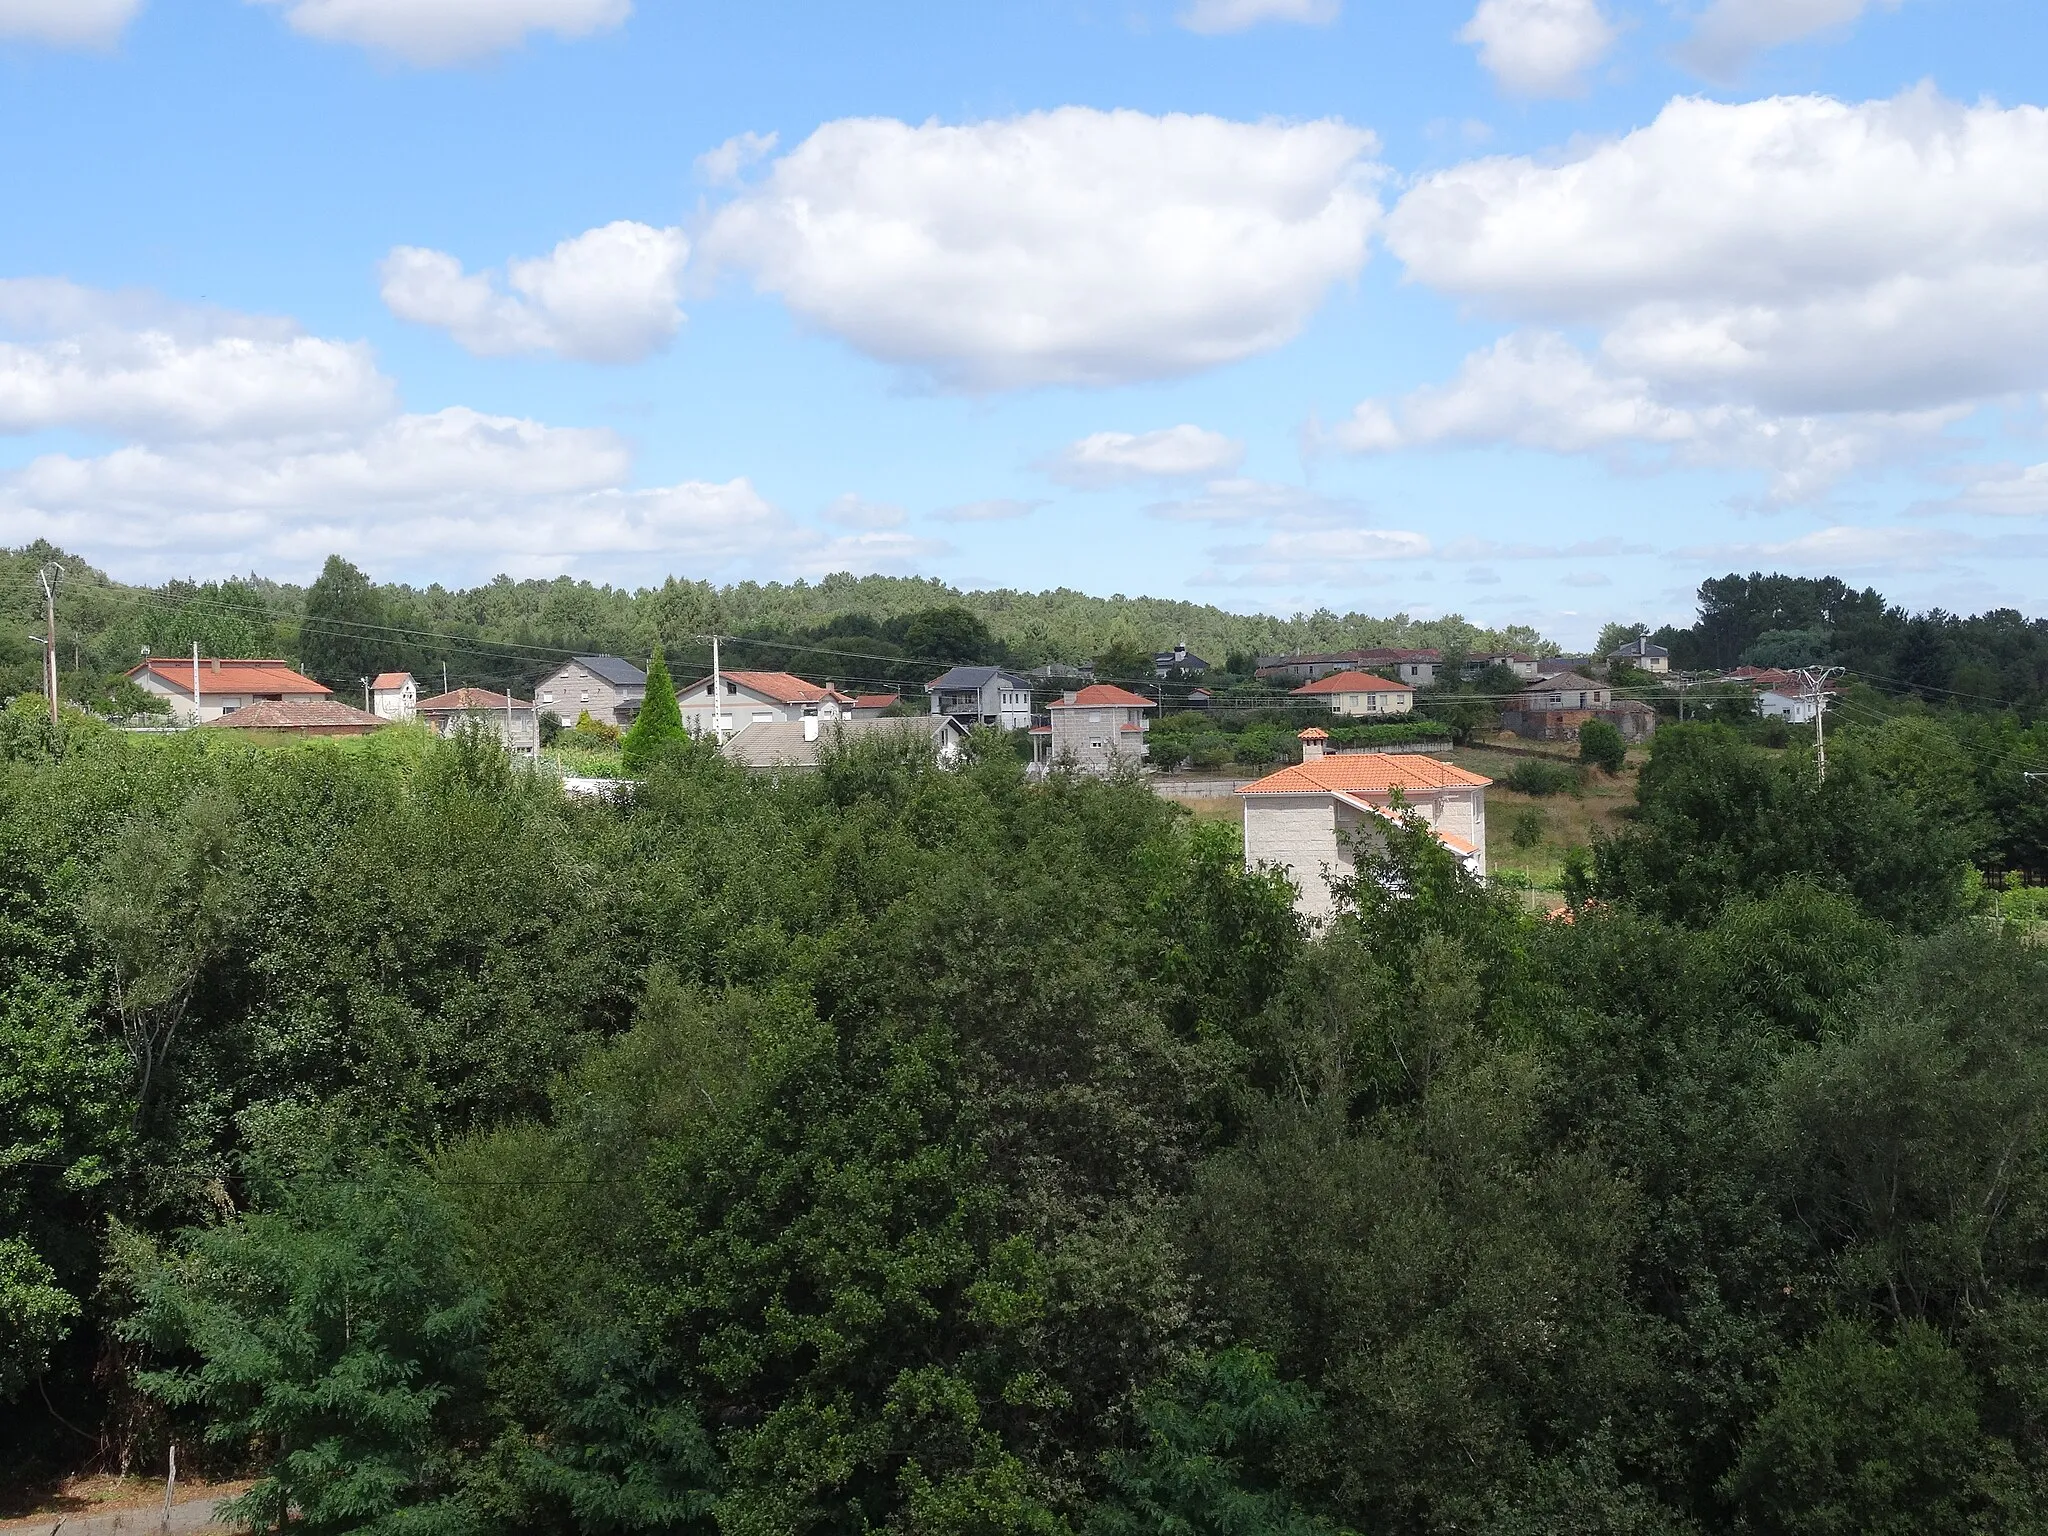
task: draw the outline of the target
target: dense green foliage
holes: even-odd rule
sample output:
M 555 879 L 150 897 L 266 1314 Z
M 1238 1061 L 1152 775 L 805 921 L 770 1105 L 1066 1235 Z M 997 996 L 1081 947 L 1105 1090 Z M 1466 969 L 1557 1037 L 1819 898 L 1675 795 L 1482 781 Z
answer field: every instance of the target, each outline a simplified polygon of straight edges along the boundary
M 1233 828 L 1191 820 L 1136 780 L 1027 779 L 992 734 L 951 772 L 902 739 L 831 752 L 816 774 L 750 778 L 688 744 L 652 754 L 627 801 L 576 803 L 483 738 L 408 731 L 266 751 L 215 732 L 144 738 L 19 706 L 0 713 L 0 1479 L 180 1459 L 256 1478 L 243 1519 L 315 1532 L 1383 1533 L 2034 1531 L 2048 1510 L 2048 965 L 2031 902 L 1977 876 L 2014 837 L 1981 742 L 2031 743 L 2016 722 L 1845 714 L 1826 764 L 1707 723 L 1658 733 L 1626 828 L 1574 876 L 1571 921 L 1538 917 L 1412 826 L 1367 849 L 1327 929 L 1303 931 L 1284 880 L 1243 866 Z
M 621 741 L 622 765 L 629 771 L 641 771 L 687 740 L 675 689 L 661 649 L 657 644 L 648 666 L 643 700 L 633 723 Z M 580 719 L 577 729 L 580 734 L 583 730 Z

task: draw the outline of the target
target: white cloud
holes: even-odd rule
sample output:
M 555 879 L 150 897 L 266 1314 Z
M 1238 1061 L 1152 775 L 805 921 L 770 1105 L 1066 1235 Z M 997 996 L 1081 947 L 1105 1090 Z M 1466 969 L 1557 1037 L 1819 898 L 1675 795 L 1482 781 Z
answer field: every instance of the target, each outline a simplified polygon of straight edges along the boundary
M 1182 27 L 1201 34 L 1212 35 L 1240 32 L 1267 22 L 1278 22 L 1317 26 L 1331 25 L 1341 16 L 1342 0 L 1193 0 L 1176 18 Z
M 1603 571 L 1586 571 L 1573 573 L 1563 578 L 1562 584 L 1567 587 L 1584 589 L 1605 587 L 1613 584 L 1612 575 Z
M 1868 569 L 1925 571 L 1942 565 L 1955 555 L 1975 549 L 1975 541 L 1930 528 L 1839 526 L 1827 527 L 1789 540 L 1759 543 L 1737 543 L 1697 546 L 1676 551 L 1678 558 L 1691 561 L 1734 562 L 1833 572 Z
M 568 40 L 619 27 L 632 14 L 632 0 L 250 0 L 254 3 L 285 5 L 287 22 L 296 32 L 324 41 L 351 44 L 394 56 L 417 66 L 444 66 L 474 61 L 521 44 L 531 33 L 548 32 Z
M 1232 524 L 1272 522 L 1298 528 L 1326 527 L 1363 518 L 1368 509 L 1355 499 L 1329 496 L 1307 487 L 1235 477 L 1210 481 L 1197 494 L 1151 504 L 1146 510 L 1152 516 L 1177 521 Z
M 1186 478 L 1220 474 L 1235 469 L 1244 456 L 1244 445 L 1220 433 L 1184 423 L 1173 427 L 1139 434 L 1113 431 L 1098 432 L 1076 440 L 1046 464 L 1046 472 L 1061 483 L 1081 488 L 1099 488 L 1141 480 Z
M 396 247 L 382 263 L 382 298 L 400 319 L 447 330 L 460 346 L 482 357 L 546 351 L 591 362 L 623 363 L 641 360 L 671 342 L 683 322 L 679 293 L 689 245 L 681 231 L 620 220 L 559 243 L 548 256 L 509 261 L 503 291 L 489 274 L 467 274 L 454 256 L 418 247 Z
M 746 130 L 728 139 L 715 148 L 697 157 L 695 169 L 700 179 L 713 186 L 736 186 L 745 170 L 771 153 L 779 143 L 779 135 L 772 131 L 765 134 Z
M 1651 125 L 1553 164 L 1523 157 L 1487 158 L 1422 177 L 1388 217 L 1387 240 L 1413 277 L 1511 319 L 1599 326 L 1606 362 L 1675 396 L 1752 403 L 1772 413 L 1918 410 L 2048 384 L 2048 109 L 1956 106 L 1924 88 L 1887 101 L 1852 105 L 1820 97 L 1777 98 L 1734 105 L 1689 98 L 1672 101 Z
M 1568 544 L 1508 544 L 1472 537 L 1459 538 L 1444 546 L 1441 552 L 1444 559 L 1467 560 L 1534 560 L 1610 558 L 1654 553 L 1651 546 L 1629 542 L 1617 536 L 1608 536 L 1597 539 L 1578 540 Z
M 1045 501 L 1008 498 L 992 498 L 951 506 L 933 514 L 939 520 L 951 522 L 985 522 L 1014 520 L 1026 517 L 1045 505 Z
M 1429 539 L 1413 531 L 1354 528 L 1303 530 L 1282 528 L 1255 544 L 1213 547 L 1207 552 L 1214 564 L 1195 579 L 1200 583 L 1266 587 L 1321 587 L 1370 583 L 1384 565 L 1424 558 L 1432 552 Z
M 1757 54 L 1833 27 L 1847 26 L 1861 16 L 1873 0 L 1713 0 L 1698 20 L 1679 56 L 1688 66 L 1710 78 L 1727 81 L 1740 74 Z M 1901 0 L 1877 0 L 1878 4 L 1895 9 Z
M 395 396 L 366 345 L 306 336 L 288 321 L 171 304 L 146 294 L 109 294 L 50 279 L 0 279 L 0 433 L 68 427 L 124 432 L 149 439 L 268 436 L 357 426 L 389 413 Z
M 906 510 L 899 505 L 870 501 L 854 493 L 846 493 L 837 498 L 825 509 L 825 521 L 844 527 L 866 531 L 886 530 L 901 527 L 907 520 Z
M 1560 97 L 1581 94 L 1585 88 L 1584 73 L 1607 55 L 1618 35 L 1596 0 L 1484 0 L 1458 35 L 1460 40 L 1478 48 L 1480 62 L 1501 88 L 1517 96 Z
M 1771 473 L 1770 500 L 1782 505 L 1820 498 L 1845 475 L 1913 445 L 1923 445 L 1956 417 L 1956 410 L 1776 417 L 1747 404 L 1670 404 L 1644 376 L 1624 374 L 1584 354 L 1556 333 L 1518 331 L 1467 357 L 1451 383 L 1420 388 L 1394 401 L 1366 400 L 1344 421 L 1320 432 L 1317 441 L 1348 453 L 1373 453 L 1431 446 L 1505 444 L 1558 453 L 1647 451 L 1653 468 L 1666 464 L 1763 469 Z
M 1954 510 L 2001 516 L 2048 516 L 2048 463 L 2018 468 L 2011 468 L 1978 477 L 1958 495 L 1946 501 L 1920 506 L 1915 511 Z
M 0 39 L 15 38 L 62 47 L 105 48 L 117 42 L 130 21 L 141 10 L 142 0 L 0 0 Z
M 942 383 L 965 389 L 1111 384 L 1183 374 L 1273 349 L 1296 335 L 1333 285 L 1360 271 L 1378 215 L 1373 135 L 1336 121 L 1290 124 L 1070 107 L 962 127 L 855 118 L 825 124 L 714 217 L 701 246 L 712 263 L 750 272 L 756 288 L 779 295 L 801 318 L 879 359 L 928 372 Z

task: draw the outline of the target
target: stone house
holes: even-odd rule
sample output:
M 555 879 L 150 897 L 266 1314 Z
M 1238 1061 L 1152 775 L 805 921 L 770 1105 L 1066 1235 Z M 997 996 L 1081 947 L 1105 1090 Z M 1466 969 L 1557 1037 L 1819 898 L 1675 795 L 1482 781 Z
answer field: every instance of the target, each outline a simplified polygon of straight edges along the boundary
M 1336 912 L 1329 881 L 1354 874 L 1358 850 L 1405 810 L 1418 816 L 1471 873 L 1484 875 L 1486 868 L 1485 791 L 1491 780 L 1421 754 L 1328 753 L 1326 733 L 1312 727 L 1302 733 L 1303 761 L 1237 789 L 1243 805 L 1245 865 L 1276 865 L 1284 869 L 1297 888 L 1297 910 L 1313 922 L 1325 922 Z
M 536 686 L 536 703 L 540 709 L 552 712 L 564 725 L 573 727 L 586 711 L 598 722 L 623 729 L 630 726 L 644 704 L 646 676 L 643 670 L 622 658 L 606 655 L 575 656 L 544 677 Z
M 150 657 L 127 671 L 127 677 L 145 691 L 168 702 L 172 720 L 187 725 L 207 723 L 260 701 L 331 699 L 333 691 L 298 672 L 282 660 L 167 657 Z
M 678 703 L 686 729 L 692 734 L 720 732 L 728 736 L 748 726 L 813 717 L 822 720 L 837 719 L 848 712 L 854 700 L 827 685 L 813 683 L 789 673 L 746 670 L 724 670 L 719 673 L 720 695 L 714 712 L 711 677 L 704 678 L 679 692 Z
M 893 737 L 929 743 L 941 766 L 952 766 L 960 760 L 968 732 L 952 716 L 843 717 L 827 720 L 815 715 L 799 719 L 745 725 L 721 747 L 726 758 L 754 772 L 816 770 L 823 752 L 832 746 Z
M 1097 684 L 1068 693 L 1048 707 L 1049 725 L 1032 728 L 1034 764 L 1069 762 L 1082 771 L 1105 774 L 1121 763 L 1141 761 L 1147 753 L 1146 738 L 1150 723 L 1147 712 L 1157 708 L 1156 702 L 1112 684 Z
M 1568 671 L 1525 685 L 1516 701 L 1501 713 L 1502 727 L 1529 740 L 1575 741 L 1582 725 L 1597 718 L 1615 726 L 1627 743 L 1646 741 L 1656 730 L 1658 717 L 1654 708 L 1637 700 L 1616 700 L 1609 685 Z

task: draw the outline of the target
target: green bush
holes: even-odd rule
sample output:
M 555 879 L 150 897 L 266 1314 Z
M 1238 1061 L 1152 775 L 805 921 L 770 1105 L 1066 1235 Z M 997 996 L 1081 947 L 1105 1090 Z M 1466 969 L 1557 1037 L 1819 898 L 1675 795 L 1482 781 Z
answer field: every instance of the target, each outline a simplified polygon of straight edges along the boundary
M 1509 828 L 1509 840 L 1516 848 L 1526 850 L 1535 847 L 1541 840 L 1547 828 L 1548 819 L 1542 808 L 1527 805 L 1518 809 L 1510 819 Z
M 1565 764 L 1537 759 L 1526 759 L 1519 762 L 1501 782 L 1504 787 L 1518 793 L 1539 797 L 1545 797 L 1577 789 L 1581 783 L 1581 772 Z
M 1581 761 L 1611 774 L 1621 773 L 1626 759 L 1626 745 L 1618 729 L 1607 721 L 1592 718 L 1581 726 L 1579 736 Z

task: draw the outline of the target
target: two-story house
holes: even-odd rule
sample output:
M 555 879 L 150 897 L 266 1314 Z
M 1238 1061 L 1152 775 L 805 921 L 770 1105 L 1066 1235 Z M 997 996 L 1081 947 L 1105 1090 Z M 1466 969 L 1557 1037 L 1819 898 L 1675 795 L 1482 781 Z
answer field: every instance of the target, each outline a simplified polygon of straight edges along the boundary
M 1658 718 L 1654 708 L 1637 700 L 1616 699 L 1607 683 L 1565 671 L 1523 686 L 1517 699 L 1501 714 L 1502 727 L 1526 738 L 1540 740 L 1573 740 L 1588 720 L 1599 719 L 1615 726 L 1627 742 L 1641 742 L 1654 734 Z
M 1644 635 L 1609 653 L 1607 659 L 1610 664 L 1628 664 L 1644 672 L 1661 675 L 1670 671 L 1669 653 L 1667 649 L 1655 645 Z
M 1411 812 L 1475 875 L 1486 869 L 1485 777 L 1421 755 L 1327 752 L 1325 732 L 1312 728 L 1302 733 L 1303 761 L 1239 788 L 1243 806 L 1244 854 L 1247 868 L 1274 864 L 1284 869 L 1297 889 L 1296 909 L 1313 922 L 1326 922 L 1335 912 L 1330 880 L 1354 874 L 1359 851 L 1384 838 L 1384 826 Z
M 1003 668 L 991 666 L 956 666 L 927 685 L 931 714 L 949 716 L 967 726 L 980 724 L 1015 730 L 1027 728 L 1031 722 L 1031 685 L 1025 677 Z
M 1156 653 L 1154 657 L 1155 678 L 1164 679 L 1177 674 L 1184 679 L 1210 670 L 1210 663 L 1188 650 L 1185 642 L 1179 642 L 1170 650 Z
M 209 722 L 259 701 L 327 699 L 333 691 L 293 669 L 284 660 L 165 657 L 152 656 L 125 674 L 146 692 L 167 701 L 172 720 L 187 725 Z
M 1310 702 L 1323 703 L 1340 716 L 1388 716 L 1410 714 L 1414 709 L 1415 688 L 1409 685 L 1355 670 L 1333 673 L 1293 690 L 1292 695 Z
M 1032 728 L 1035 763 L 1069 763 L 1085 772 L 1106 773 L 1119 764 L 1143 760 L 1147 750 L 1148 712 L 1157 708 L 1156 702 L 1112 684 L 1097 684 L 1067 693 L 1048 707 L 1049 725 Z
M 829 686 L 817 684 L 788 673 L 745 670 L 725 670 L 718 673 L 719 693 L 714 710 L 712 678 L 706 677 L 679 692 L 678 703 L 685 727 L 691 734 L 717 733 L 726 737 L 750 725 L 811 718 L 830 721 L 849 713 L 853 700 Z
M 536 703 L 540 709 L 552 712 L 563 724 L 573 726 L 585 712 L 601 723 L 622 728 L 630 726 L 644 703 L 646 676 L 643 670 L 622 658 L 608 655 L 575 656 L 544 677 L 536 686 Z

